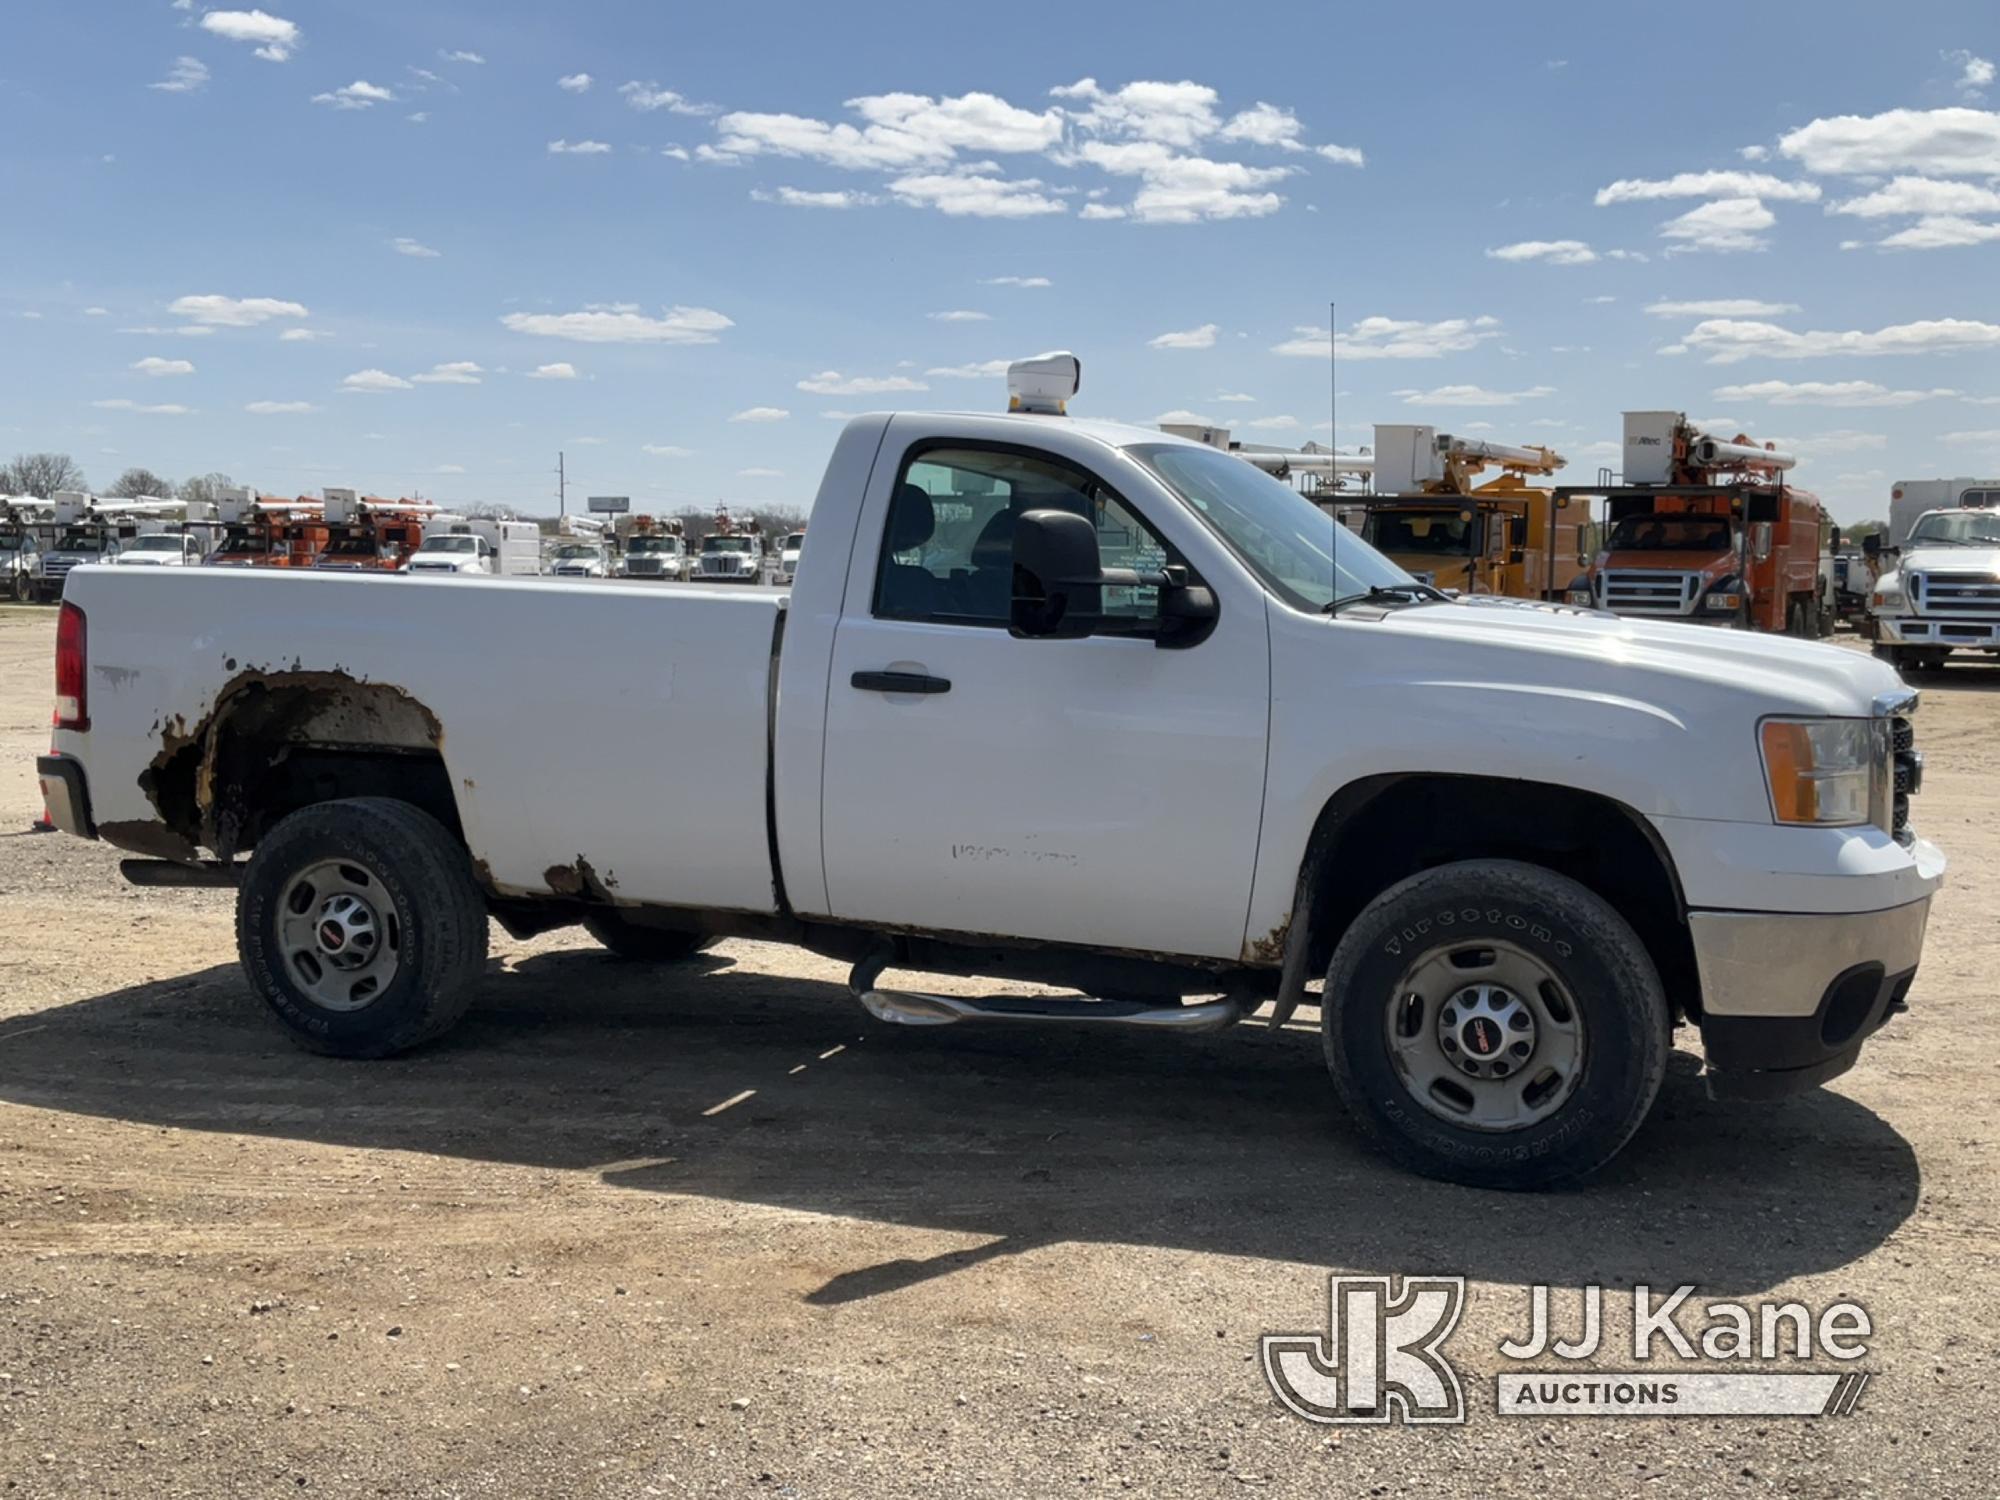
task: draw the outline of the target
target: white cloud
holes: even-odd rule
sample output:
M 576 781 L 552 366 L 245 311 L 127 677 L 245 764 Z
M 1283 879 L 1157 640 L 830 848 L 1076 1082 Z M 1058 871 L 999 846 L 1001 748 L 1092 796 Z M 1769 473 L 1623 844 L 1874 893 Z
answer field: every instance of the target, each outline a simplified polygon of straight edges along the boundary
M 1338 164 L 1353 166 L 1359 168 L 1365 166 L 1365 154 L 1358 148 L 1334 144 L 1327 144 L 1315 148 L 1318 154 Z
M 1646 305 L 1644 310 L 1651 315 L 1666 317 L 1766 317 L 1799 311 L 1797 304 L 1743 298 L 1733 299 L 1720 299 L 1659 301 Z
M 1146 223 L 1191 223 L 1201 220 L 1264 216 L 1277 211 L 1285 200 L 1268 188 L 1293 173 L 1290 167 L 1258 167 L 1177 154 L 1167 146 L 1151 140 L 1112 142 L 1086 140 L 1075 152 L 1077 158 L 1112 174 L 1137 176 L 1142 183 L 1131 205 L 1132 216 Z
M 1868 218 L 1911 215 L 1971 215 L 2000 213 L 2000 190 L 1965 182 L 1899 175 L 1887 184 L 1863 195 L 1829 205 L 1828 213 Z
M 481 383 L 480 378 L 484 372 L 481 366 L 471 360 L 436 364 L 428 372 L 411 376 L 413 382 L 425 384 L 442 384 L 475 385 Z
M 1012 361 L 1003 358 L 950 366 L 931 367 L 925 371 L 926 375 L 934 378 L 981 379 L 1005 375 Z
M 982 284 L 1020 288 L 1046 288 L 1052 285 L 1050 278 L 1043 276 L 1028 276 L 1004 275 L 984 279 Z
M 414 239 L 406 237 L 398 237 L 391 243 L 398 254 L 414 258 L 440 258 L 441 252 L 425 245 Z
M 660 155 L 686 163 L 692 159 L 690 153 L 684 148 L 677 145 L 670 145 L 661 148 Z
M 1490 258 L 1513 262 L 1544 260 L 1557 265 L 1589 264 L 1597 260 L 1597 255 L 1586 242 L 1569 239 L 1548 241 L 1524 241 L 1486 250 L 1485 254 Z
M 1986 429 L 1984 430 L 1967 430 L 1948 432 L 1941 435 L 1940 441 L 1956 445 L 1977 445 L 2000 444 L 2000 429 Z
M 944 310 L 925 314 L 930 320 L 951 323 L 980 322 L 991 320 L 991 315 L 981 311 L 962 309 Z
M 1129 211 L 1124 207 L 1095 202 L 1090 202 L 1083 205 L 1079 212 L 1079 219 L 1085 221 L 1104 221 L 1121 220 L 1129 217 Z
M 1989 59 L 1977 56 L 1964 48 L 1941 53 L 1942 60 L 1951 65 L 1959 66 L 1961 71 L 1954 84 L 1964 98 L 1971 102 L 1983 99 L 1985 88 L 1994 82 L 1996 71 L 1994 62 Z
M 361 80 L 332 91 L 313 95 L 310 102 L 327 105 L 342 110 L 363 110 L 371 108 L 377 103 L 394 101 L 396 96 L 390 89 Z
M 280 342 L 314 342 L 328 338 L 333 336 L 326 331 L 307 328 L 290 328 L 280 334 Z
M 715 343 L 720 333 L 734 325 L 731 319 L 712 309 L 674 305 L 665 309 L 663 317 L 649 317 L 632 304 L 590 305 L 580 311 L 561 314 L 511 313 L 502 317 L 503 326 L 517 332 L 589 343 L 643 343 L 700 344 Z
M 580 94 L 589 91 L 594 81 L 588 72 L 579 72 L 575 74 L 562 76 L 557 81 L 557 86 L 567 91 Z
M 880 200 L 869 194 L 848 190 L 803 190 L 787 186 L 781 186 L 774 191 L 753 189 L 750 195 L 753 200 L 795 207 L 841 209 L 873 205 Z
M 1293 151 L 1302 151 L 1306 149 L 1301 140 L 1303 127 L 1292 111 L 1259 100 L 1253 108 L 1236 114 L 1217 132 L 1221 139 Z
M 1778 150 L 1812 172 L 1831 175 L 1886 175 L 1903 172 L 1940 176 L 2000 176 L 2000 113 L 1960 107 L 1924 111 L 1897 109 L 1870 116 L 1839 116 L 1816 119 L 1781 138 Z
M 1764 249 L 1767 243 L 1759 233 L 1776 223 L 1775 216 L 1757 197 L 1715 199 L 1663 223 L 1659 229 L 1660 237 L 1676 241 L 1676 249 L 1724 253 Z
M 213 335 L 215 328 L 205 325 L 191 324 L 177 327 L 155 326 L 141 326 L 123 327 L 117 330 L 121 334 L 149 336 L 207 337 Z M 23 312 L 20 317 L 38 319 L 43 315 L 39 312 Z
M 1796 452 L 1803 458 L 1826 454 L 1849 453 L 1882 449 L 1887 445 L 1887 435 L 1848 429 L 1835 430 L 1804 436 L 1778 436 L 1766 439 L 1778 448 Z
M 1219 325 L 1208 323 L 1192 329 L 1162 333 L 1149 340 L 1148 347 L 1161 350 L 1202 350 L 1214 347 Z
M 466 472 L 462 465 L 446 463 L 437 465 L 433 472 L 442 475 L 460 475 Z
M 973 171 L 915 174 L 890 180 L 889 189 L 909 205 L 934 207 L 945 215 L 991 218 L 1019 218 L 1066 212 L 1066 207 L 1059 199 L 1048 196 L 1040 179 L 1009 179 Z
M 195 367 L 190 361 L 183 359 L 169 359 L 156 356 L 150 356 L 135 361 L 129 368 L 150 377 L 159 377 L 189 375 L 195 373 Z
M 1062 131 L 1061 115 L 1053 110 L 1039 114 L 1017 109 L 991 94 L 973 93 L 952 99 L 903 93 L 850 99 L 846 106 L 861 115 L 867 124 L 832 123 L 785 113 L 733 112 L 717 120 L 717 149 L 728 155 L 750 157 L 768 154 L 809 159 L 842 168 L 893 170 L 946 165 L 963 149 L 982 153 L 1043 151 L 1059 142 Z
M 838 396 L 920 391 L 928 390 L 927 384 L 903 376 L 871 377 L 857 376 L 843 376 L 839 371 L 827 370 L 797 381 L 797 389 L 816 395 Z
M 1259 418 L 1247 421 L 1242 425 L 1249 429 L 1272 431 L 1294 430 L 1303 426 L 1299 419 L 1287 414 L 1281 414 Z
M 1518 405 L 1522 402 L 1542 399 L 1555 393 L 1553 387 L 1539 386 L 1517 391 L 1491 390 L 1473 384 L 1443 385 L 1430 390 L 1408 389 L 1391 392 L 1403 400 L 1404 404 L 1452 407 L 1498 407 Z
M 1618 300 L 1615 295 L 1601 294 L 1584 299 L 1588 305 L 1608 305 L 1614 303 Z
M 1769 147 L 1759 144 L 1754 144 L 1739 148 L 1738 155 L 1743 160 L 1756 163 L 1768 160 L 1770 155 Z
M 1103 90 L 1093 78 L 1084 78 L 1075 84 L 1050 90 L 1051 96 L 1085 105 L 1076 117 L 1082 128 L 1103 136 L 1154 142 L 1181 148 L 1190 148 L 1222 128 L 1216 109 L 1218 98 L 1215 89 L 1186 80 L 1178 82 L 1136 81 L 1112 91 Z
M 1665 179 L 1620 179 L 1597 191 L 1594 201 L 1598 207 L 1624 202 L 1696 197 L 1729 199 L 1758 198 L 1784 202 L 1815 202 L 1821 198 L 1821 189 L 1814 183 L 1777 178 L 1771 174 L 1731 170 L 1680 173 Z
M 607 143 L 587 139 L 571 143 L 565 138 L 548 142 L 546 149 L 549 154 L 601 155 L 611 153 L 612 147 Z
M 164 80 L 148 85 L 151 90 L 173 93 L 189 93 L 201 91 L 209 81 L 210 71 L 202 61 L 192 56 L 178 56 Z
M 691 456 L 694 450 L 676 445 L 650 444 L 642 444 L 640 450 L 653 457 L 678 458 Z
M 1162 426 L 1170 425 L 1203 426 L 1212 427 L 1221 425 L 1204 415 L 1185 409 L 1174 409 L 1157 415 L 1153 419 L 1154 424 Z
M 554 362 L 538 365 L 533 371 L 529 372 L 527 378 L 550 380 L 574 380 L 580 377 L 574 365 L 568 362 Z
M 748 467 L 737 470 L 737 477 L 744 478 L 783 478 L 783 471 L 777 469 L 765 467 Z
M 249 413 L 262 415 L 301 414 L 313 412 L 319 410 L 314 404 L 304 401 L 285 401 L 261 400 L 246 404 L 244 410 Z
M 109 316 L 109 310 L 100 306 L 91 306 L 83 309 L 83 315 L 87 317 L 102 317 Z
M 178 404 L 142 404 L 125 398 L 92 401 L 91 405 L 96 409 L 154 415 L 169 415 L 176 416 L 190 414 L 191 408 Z
M 1362 319 L 1339 337 L 1339 354 L 1344 359 L 1410 359 L 1435 358 L 1467 351 L 1500 335 L 1500 321 L 1490 316 L 1429 322 L 1391 319 L 1377 316 Z M 1330 351 L 1329 334 L 1325 328 L 1302 326 L 1294 330 L 1295 336 L 1273 347 L 1272 352 L 1290 356 L 1325 359 Z
M 1216 401 L 1228 403 L 1254 403 L 1258 398 L 1253 395 L 1245 393 L 1223 393 L 1215 397 Z
M 294 22 L 255 9 L 247 11 L 221 10 L 209 11 L 199 20 L 201 29 L 230 40 L 256 44 L 255 55 L 263 59 L 276 62 L 286 62 L 300 44 L 300 30 Z
M 1962 247 L 2000 240 L 2000 223 L 1982 222 L 1955 216 L 1932 216 L 1920 219 L 1916 224 L 1885 237 L 1879 243 L 1879 248 L 1920 250 Z
M 349 374 L 340 382 L 344 390 L 359 392 L 381 392 L 411 388 L 411 382 L 377 368 L 369 368 Z
M 618 91 L 632 108 L 644 112 L 663 110 L 678 114 L 702 116 L 714 113 L 713 107 L 695 103 L 674 91 L 660 88 L 654 83 L 632 81 L 620 86 Z
M 448 50 L 440 49 L 439 56 L 443 61 L 476 65 L 483 65 L 486 61 L 485 57 L 475 52 L 464 50 Z
M 261 297 L 240 299 L 214 294 L 181 296 L 169 306 L 169 312 L 201 325 L 215 327 L 251 327 L 278 318 L 302 318 L 308 316 L 308 310 L 297 302 Z
M 1704 354 L 1710 364 L 1729 364 L 1752 358 L 1796 359 L 1845 355 L 1850 356 L 1925 355 L 2000 349 L 2000 324 L 1958 319 L 1935 319 L 1888 326 L 1871 332 L 1857 330 L 1796 332 L 1766 322 L 1723 319 L 1700 322 L 1682 341 L 1686 348 Z
M 407 115 L 406 120 L 410 123 L 421 125 L 428 122 L 429 116 L 428 111 L 416 111 Z
M 1956 396 L 1958 391 L 1942 388 L 1927 390 L 1896 390 L 1872 382 L 1856 380 L 1837 382 L 1790 382 L 1775 380 L 1719 387 L 1712 392 L 1716 399 L 1724 401 L 1766 401 L 1773 405 L 1848 408 L 1909 406 L 1923 401 Z
M 786 420 L 790 415 L 789 410 L 768 406 L 755 406 L 732 414 L 727 420 L 736 423 L 768 423 Z

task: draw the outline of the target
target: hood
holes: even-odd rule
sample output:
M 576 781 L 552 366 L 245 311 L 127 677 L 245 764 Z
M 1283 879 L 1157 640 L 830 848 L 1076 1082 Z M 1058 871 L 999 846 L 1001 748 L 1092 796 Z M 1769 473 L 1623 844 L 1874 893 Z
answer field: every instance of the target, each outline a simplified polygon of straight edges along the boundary
M 1699 716 L 1698 699 L 1712 702 L 1718 693 L 1749 701 L 1756 713 L 1866 717 L 1878 695 L 1901 688 L 1901 680 L 1891 667 L 1859 652 L 1792 637 L 1614 615 L 1575 607 L 1482 596 L 1447 604 L 1395 609 L 1384 614 L 1382 627 L 1397 634 L 1494 649 L 1494 659 L 1464 662 L 1467 680 L 1502 686 L 1510 679 L 1540 688 L 1556 682 L 1566 691 L 1606 692 Z
M 2000 546 L 1919 546 L 1905 551 L 1897 561 L 1897 571 L 1901 573 L 1958 572 L 1982 574 L 1992 577 L 2000 577 Z
M 1670 572 L 1718 573 L 1733 570 L 1740 564 L 1735 552 L 1633 550 L 1603 552 L 1598 555 L 1597 568 L 1604 569 Z

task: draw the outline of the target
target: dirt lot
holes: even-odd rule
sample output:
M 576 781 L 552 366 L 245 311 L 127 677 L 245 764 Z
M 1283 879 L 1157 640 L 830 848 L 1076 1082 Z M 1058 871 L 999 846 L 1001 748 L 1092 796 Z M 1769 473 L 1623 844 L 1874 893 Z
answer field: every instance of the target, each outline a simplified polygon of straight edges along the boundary
M 1627 1153 L 1587 1189 L 1536 1198 L 1485 1194 L 1406 1178 L 1367 1155 L 1329 1097 L 1311 1013 L 1291 1030 L 1190 1038 L 887 1030 L 858 1011 L 836 966 L 764 944 L 730 943 L 683 969 L 617 963 L 576 932 L 496 946 L 485 996 L 444 1043 L 395 1062 L 353 1065 L 299 1054 L 262 1018 L 236 974 L 228 896 L 129 889 L 108 848 L 20 831 L 38 810 L 30 758 L 47 744 L 50 613 L 0 608 L 0 1485 L 8 1495 L 1045 1495 L 1054 1493 L 1567 1494 L 1993 1495 L 2000 1470 L 1996 1251 L 2000 822 L 2000 673 L 1973 666 L 1929 684 L 1919 735 L 1930 762 L 1917 820 L 1954 858 L 1911 1007 L 1832 1088 L 1776 1108 L 1712 1106 L 1681 1055 L 1656 1115 Z M 1849 1418 L 1534 1420 L 1492 1414 L 1498 1341 L 1525 1329 L 1528 1284 L 1552 1283 L 1566 1324 L 1583 1283 L 1699 1284 L 1701 1300 L 1779 1292 L 1814 1306 L 1856 1298 L 1874 1315 L 1866 1400 Z M 1284 1415 L 1257 1371 L 1258 1332 L 1324 1327 L 1327 1271 L 1466 1274 L 1471 1306 L 1448 1351 L 1467 1377 L 1472 1423 L 1453 1429 L 1325 1429 Z M 1598 1367 L 1631 1368 L 1611 1340 Z

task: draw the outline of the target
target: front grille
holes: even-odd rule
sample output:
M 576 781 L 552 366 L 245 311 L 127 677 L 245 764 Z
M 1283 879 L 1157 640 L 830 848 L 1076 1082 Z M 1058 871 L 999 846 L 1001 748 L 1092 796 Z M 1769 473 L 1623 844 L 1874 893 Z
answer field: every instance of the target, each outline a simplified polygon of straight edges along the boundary
M 1915 748 L 1914 730 L 1910 717 L 1897 716 L 1890 719 L 1890 735 L 1893 757 L 1893 792 L 1891 833 L 1899 843 L 1908 844 L 1915 838 L 1910 825 L 1910 798 L 1921 790 L 1924 762 L 1922 753 Z
M 1986 574 L 1966 572 L 1931 572 L 1914 575 L 1912 582 L 1912 601 L 1917 613 L 1961 618 L 2000 617 L 2000 581 Z
M 1700 583 L 1699 574 L 1638 570 L 1607 570 L 1602 576 L 1601 607 L 1619 614 L 1682 616 L 1692 613 Z

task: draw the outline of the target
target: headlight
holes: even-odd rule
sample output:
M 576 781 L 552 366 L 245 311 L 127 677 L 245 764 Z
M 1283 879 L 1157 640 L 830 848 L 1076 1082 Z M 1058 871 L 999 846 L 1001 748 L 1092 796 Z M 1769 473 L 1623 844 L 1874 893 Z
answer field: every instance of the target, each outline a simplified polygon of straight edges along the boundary
M 1572 588 L 1566 592 L 1566 602 L 1573 606 L 1589 607 L 1593 605 L 1594 601 L 1592 593 L 1588 588 Z
M 1879 612 L 1895 613 L 1903 611 L 1906 606 L 1905 595 L 1899 586 L 1882 587 L 1878 586 L 1870 595 L 1871 608 Z
M 1886 809 L 1877 806 L 1892 788 L 1886 721 L 1860 719 L 1770 720 L 1760 726 L 1761 747 L 1774 817 L 1779 824 L 1822 826 L 1853 826 L 1875 821 L 1886 826 Z
M 1741 607 L 1745 597 L 1739 592 L 1712 592 L 1704 599 L 1704 608 L 1713 611 L 1733 611 Z

